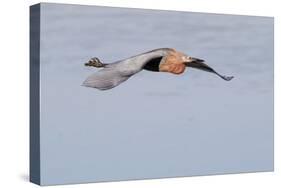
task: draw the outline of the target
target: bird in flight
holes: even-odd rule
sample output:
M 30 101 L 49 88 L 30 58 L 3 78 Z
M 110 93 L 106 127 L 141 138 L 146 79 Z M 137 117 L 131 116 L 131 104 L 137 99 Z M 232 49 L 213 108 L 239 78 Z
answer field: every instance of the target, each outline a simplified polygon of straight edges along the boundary
M 185 54 L 174 49 L 170 48 L 160 48 L 134 56 L 109 64 L 103 63 L 96 57 L 90 59 L 84 66 L 90 66 L 102 69 L 89 76 L 83 83 L 83 86 L 95 88 L 101 90 L 106 90 L 111 89 L 115 87 L 129 79 L 130 77 L 143 70 L 151 71 L 156 72 L 167 72 L 178 75 L 183 73 L 187 67 L 195 68 L 201 70 L 213 73 L 225 80 L 230 81 L 234 76 L 224 76 L 218 73 L 213 69 L 204 63 L 204 60 L 192 57 Z

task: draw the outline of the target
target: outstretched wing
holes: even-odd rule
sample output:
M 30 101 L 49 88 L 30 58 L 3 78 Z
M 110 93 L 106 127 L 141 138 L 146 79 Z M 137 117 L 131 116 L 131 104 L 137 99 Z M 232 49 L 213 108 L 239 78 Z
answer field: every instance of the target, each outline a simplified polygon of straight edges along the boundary
M 131 77 L 133 74 L 121 74 L 117 69 L 110 67 L 106 67 L 96 72 L 88 77 L 83 83 L 82 85 L 88 87 L 96 88 L 100 90 L 107 90 L 113 88 L 117 86 Z
M 159 65 L 163 56 L 166 52 L 167 49 L 159 49 L 148 52 L 119 61 L 114 63 L 108 64 L 102 69 L 100 71 L 96 72 L 90 76 L 84 81 L 83 86 L 96 88 L 100 90 L 107 90 L 113 88 L 117 86 L 128 79 L 133 75 L 139 72 L 144 69 L 151 71 L 159 71 Z
M 195 68 L 198 69 L 209 72 L 213 73 L 217 75 L 223 79 L 227 81 L 229 81 L 235 77 L 231 76 L 225 76 L 218 73 L 212 68 L 206 64 L 202 62 L 190 62 L 186 65 L 189 67 Z

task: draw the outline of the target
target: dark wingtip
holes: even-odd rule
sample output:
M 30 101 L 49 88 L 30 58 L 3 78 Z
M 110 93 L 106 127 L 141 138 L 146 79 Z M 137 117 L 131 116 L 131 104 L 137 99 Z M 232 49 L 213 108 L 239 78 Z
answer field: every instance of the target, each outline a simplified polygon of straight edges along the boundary
M 233 76 L 221 76 L 221 78 L 227 81 L 229 81 L 233 79 L 235 77 Z

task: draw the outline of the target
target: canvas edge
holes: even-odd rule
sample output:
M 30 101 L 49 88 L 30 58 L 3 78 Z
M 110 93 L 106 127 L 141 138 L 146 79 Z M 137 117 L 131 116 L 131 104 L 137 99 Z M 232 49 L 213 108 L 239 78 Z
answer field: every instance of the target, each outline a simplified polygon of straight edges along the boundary
M 30 16 L 30 32 L 29 30 L 30 40 L 29 46 L 30 50 L 30 79 L 30 115 L 30 136 L 29 147 L 30 145 L 29 154 L 29 178 L 30 182 L 40 185 L 41 184 L 40 153 L 40 8 L 41 4 L 37 4 L 30 6 L 29 10 Z

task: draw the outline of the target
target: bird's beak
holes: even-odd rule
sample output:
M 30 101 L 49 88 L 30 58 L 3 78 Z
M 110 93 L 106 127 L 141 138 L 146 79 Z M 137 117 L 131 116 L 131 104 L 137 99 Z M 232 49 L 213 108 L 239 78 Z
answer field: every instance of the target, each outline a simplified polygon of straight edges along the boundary
M 198 58 L 190 57 L 189 57 L 187 61 L 183 63 L 187 66 L 189 66 L 191 64 L 199 64 L 204 62 L 204 60 Z
M 191 60 L 191 62 L 197 63 L 201 63 L 205 61 L 204 60 L 197 58 L 192 57 Z

